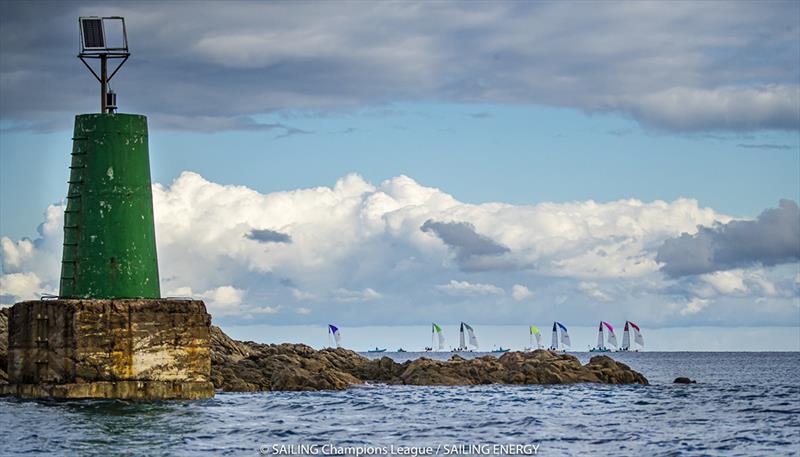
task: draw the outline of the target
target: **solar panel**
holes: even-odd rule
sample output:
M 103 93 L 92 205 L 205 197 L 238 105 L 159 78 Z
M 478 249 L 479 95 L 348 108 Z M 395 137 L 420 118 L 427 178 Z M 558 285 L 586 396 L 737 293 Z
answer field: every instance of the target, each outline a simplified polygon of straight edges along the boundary
M 81 20 L 84 48 L 89 49 L 105 48 L 105 43 L 102 23 L 102 19 L 98 18 L 83 18 Z

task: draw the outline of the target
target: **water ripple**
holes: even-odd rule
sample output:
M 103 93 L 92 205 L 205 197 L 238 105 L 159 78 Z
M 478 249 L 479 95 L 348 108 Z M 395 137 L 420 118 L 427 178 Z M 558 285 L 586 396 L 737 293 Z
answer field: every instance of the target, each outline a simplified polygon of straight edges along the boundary
M 652 386 L 511 386 L 425 387 L 370 385 L 339 392 L 309 392 L 223 393 L 208 401 L 188 402 L 64 401 L 0 399 L 0 426 L 5 439 L 0 442 L 0 455 L 63 455 L 96 456 L 126 455 L 185 456 L 216 455 L 257 455 L 260 444 L 404 445 L 536 443 L 544 455 L 749 455 L 794 454 L 800 445 L 800 386 L 800 354 L 778 354 L 631 353 L 614 356 L 650 377 Z M 695 385 L 672 385 L 671 379 L 680 375 L 700 380 Z

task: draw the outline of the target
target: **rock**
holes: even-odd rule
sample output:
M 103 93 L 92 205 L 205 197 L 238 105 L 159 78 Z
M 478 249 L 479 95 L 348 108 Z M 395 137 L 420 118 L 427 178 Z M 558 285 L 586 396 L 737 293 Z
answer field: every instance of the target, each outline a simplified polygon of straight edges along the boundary
M 340 390 L 365 382 L 427 386 L 432 385 L 451 386 L 489 384 L 560 384 L 585 382 L 616 384 L 649 384 L 644 376 L 607 356 L 595 356 L 584 366 L 575 356 L 542 350 L 527 353 L 509 352 L 500 357 L 486 356 L 467 360 L 455 354 L 448 361 L 434 360 L 424 357 L 400 364 L 388 357 L 372 360 L 345 349 L 325 349 L 317 351 L 303 344 L 262 344 L 232 340 L 217 327 L 212 326 L 212 381 L 215 387 L 224 391 L 255 391 L 284 390 L 295 391 Z
M 10 312 L 10 308 L 6 307 L 7 308 L 0 308 L 0 384 L 8 383 L 7 368 L 7 359 L 8 337 L 8 320 Z
M 212 325 L 210 329 L 210 337 L 212 346 L 214 349 L 212 353 L 212 358 L 216 357 L 220 361 L 227 359 L 236 361 L 249 356 L 251 353 L 249 348 L 246 343 L 241 343 L 232 339 L 227 335 L 217 326 Z
M 230 338 L 215 325 L 211 329 L 212 353 L 212 367 L 211 380 L 216 389 L 227 391 L 256 391 L 273 390 L 296 391 L 340 390 L 362 382 L 354 373 L 361 372 L 366 375 L 379 376 L 379 370 L 371 369 L 381 366 L 353 352 L 342 349 L 328 349 L 317 351 L 310 347 L 302 344 L 265 345 L 252 342 L 239 342 Z
M 690 378 L 686 377 L 678 377 L 672 382 L 679 384 L 692 384 L 696 383 L 696 380 L 691 380 Z

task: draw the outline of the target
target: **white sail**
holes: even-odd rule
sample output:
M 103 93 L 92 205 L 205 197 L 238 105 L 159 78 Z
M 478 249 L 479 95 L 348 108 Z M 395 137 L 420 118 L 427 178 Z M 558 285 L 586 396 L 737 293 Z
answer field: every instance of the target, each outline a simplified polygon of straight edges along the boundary
M 557 322 L 559 329 L 560 327 L 561 333 L 561 342 L 564 346 L 571 347 L 571 344 L 569 335 L 567 331 L 567 329 L 564 325 Z
M 630 333 L 628 323 L 626 322 L 623 333 L 622 345 L 621 349 L 625 350 L 629 350 L 630 348 Z
M 473 330 L 470 328 L 469 330 L 468 328 L 469 337 L 469 341 L 471 345 L 475 346 L 475 348 L 479 348 L 479 344 Z
M 439 350 L 443 350 L 445 347 L 445 339 L 441 327 L 434 323 L 432 325 L 432 343 L 431 348 L 434 349 L 438 348 Z
M 597 340 L 597 346 L 595 346 L 599 349 L 603 349 L 604 347 L 604 339 L 602 321 L 599 326 Z
M 644 340 L 640 330 L 636 329 L 634 331 L 634 339 L 636 343 L 643 347 L 644 347 Z
M 479 346 L 478 341 L 475 335 L 473 328 L 467 324 L 463 324 L 465 329 L 467 330 L 468 337 L 469 341 L 469 344 L 473 346 L 477 349 Z
M 530 340 L 530 345 L 531 349 L 533 348 L 533 344 L 534 336 L 535 336 L 537 348 L 541 348 L 541 334 L 539 330 L 534 326 L 530 326 L 529 328 Z
M 614 329 L 609 323 L 602 321 L 601 322 L 601 327 L 604 325 L 607 331 L 607 342 L 615 347 L 619 346 L 618 345 Z
M 618 346 L 618 344 L 615 333 L 610 331 L 607 338 L 608 343 L 616 347 Z
M 634 341 L 642 347 L 644 347 L 644 340 L 639 327 L 635 324 L 631 322 L 630 323 L 631 327 L 633 328 L 634 336 Z
M 462 321 L 460 328 L 459 337 L 459 349 L 466 349 L 465 333 L 464 326 L 465 325 Z
M 552 330 L 552 338 L 550 350 L 551 349 L 555 350 L 558 349 L 558 337 L 557 326 L 556 322 L 554 322 Z
M 330 334 L 333 338 L 337 347 L 337 348 L 341 347 L 341 335 L 338 328 L 336 326 L 332 325 L 329 324 L 328 328 L 329 336 Z
M 622 345 L 621 349 L 624 350 L 629 350 L 630 348 L 630 334 L 628 322 L 626 321 L 624 328 L 623 334 Z
M 563 330 L 562 329 L 561 338 L 561 342 L 564 346 L 571 347 L 571 344 L 569 335 L 567 331 Z

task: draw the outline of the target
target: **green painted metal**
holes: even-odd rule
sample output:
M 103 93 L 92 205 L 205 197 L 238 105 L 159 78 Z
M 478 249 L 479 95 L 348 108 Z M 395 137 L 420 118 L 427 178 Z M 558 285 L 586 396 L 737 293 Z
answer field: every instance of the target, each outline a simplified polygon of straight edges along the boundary
M 79 114 L 75 120 L 71 168 L 64 222 L 64 242 L 59 296 L 67 298 L 160 298 L 148 147 L 147 118 L 141 114 Z

